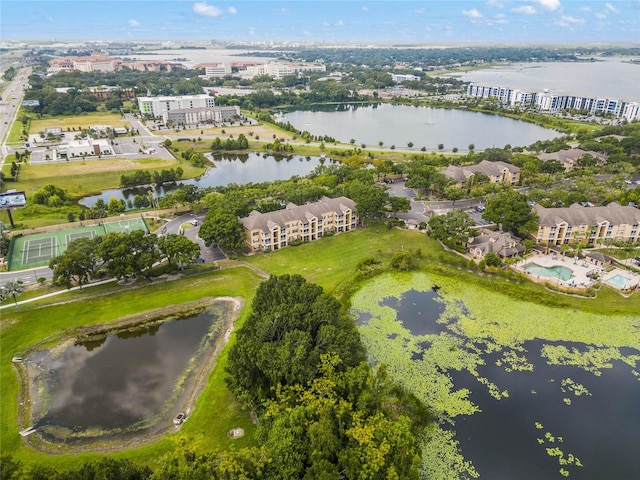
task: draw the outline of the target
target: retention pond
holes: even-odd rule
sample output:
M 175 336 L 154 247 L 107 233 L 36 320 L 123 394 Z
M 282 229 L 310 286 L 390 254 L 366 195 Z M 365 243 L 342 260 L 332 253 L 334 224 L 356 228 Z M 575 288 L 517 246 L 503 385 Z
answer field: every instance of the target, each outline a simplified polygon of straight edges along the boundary
M 29 399 L 24 399 L 30 406 L 30 424 L 38 434 L 29 438 L 33 445 L 50 451 L 52 443 L 65 451 L 97 447 L 103 449 L 113 444 L 120 446 L 137 443 L 144 437 L 151 437 L 175 429 L 172 420 L 179 412 L 188 414 L 215 359 L 215 353 L 231 326 L 235 310 L 234 301 L 217 299 L 198 305 L 183 306 L 183 311 L 147 313 L 118 327 L 104 326 L 78 333 L 73 337 L 53 347 L 33 352 L 26 357 L 22 365 L 30 384 Z

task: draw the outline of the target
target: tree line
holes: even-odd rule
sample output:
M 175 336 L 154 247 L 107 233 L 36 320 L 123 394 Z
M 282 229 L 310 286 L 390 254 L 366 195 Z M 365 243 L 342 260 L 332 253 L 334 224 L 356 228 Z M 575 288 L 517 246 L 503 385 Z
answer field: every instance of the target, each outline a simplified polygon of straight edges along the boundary
M 133 187 L 143 185 L 150 185 L 153 183 L 157 185 L 162 185 L 166 183 L 170 183 L 175 182 L 181 179 L 184 172 L 181 167 L 175 167 L 177 168 L 164 169 L 159 172 L 154 170 L 153 175 L 150 171 L 142 170 L 138 170 L 131 174 L 122 174 L 120 178 L 120 185 L 123 187 Z
M 52 259 L 49 266 L 53 271 L 53 283 L 69 288 L 75 284 L 81 287 L 90 281 L 106 275 L 120 279 L 134 277 L 149 278 L 156 263 L 166 260 L 170 266 L 175 267 L 196 262 L 200 252 L 199 246 L 182 235 L 170 234 L 165 236 L 147 235 L 143 230 L 135 230 L 130 233 L 111 233 L 93 238 L 79 238 L 68 243 L 65 253 Z

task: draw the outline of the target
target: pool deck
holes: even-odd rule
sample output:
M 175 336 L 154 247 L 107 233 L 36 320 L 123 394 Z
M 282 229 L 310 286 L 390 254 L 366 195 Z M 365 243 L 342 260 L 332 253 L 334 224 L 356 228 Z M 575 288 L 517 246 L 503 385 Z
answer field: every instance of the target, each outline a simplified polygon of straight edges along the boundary
M 632 289 L 637 288 L 640 284 L 640 277 L 637 273 L 616 267 L 606 272 L 603 268 L 589 263 L 582 260 L 575 261 L 574 258 L 551 254 L 549 255 L 537 255 L 529 257 L 522 262 L 516 265 L 516 269 L 535 279 L 547 281 L 558 286 L 567 287 L 588 288 L 596 282 L 587 275 L 597 273 L 605 284 L 618 290 Z M 555 277 L 547 277 L 525 272 L 525 267 L 530 264 L 536 264 L 543 267 L 564 266 L 572 270 L 572 276 L 569 280 L 563 281 Z M 622 288 L 616 285 L 607 281 L 617 275 L 622 275 L 630 280 Z
M 601 273 L 601 269 L 597 266 L 586 262 L 582 259 L 575 262 L 573 258 L 567 257 L 565 258 L 559 255 L 555 258 L 551 255 L 538 255 L 527 258 L 524 262 L 517 265 L 517 269 L 531 277 L 548 281 L 559 286 L 585 288 L 587 288 L 596 282 L 587 276 L 591 273 Z M 528 273 L 523 270 L 528 264 L 535 264 L 549 268 L 555 266 L 563 266 L 572 270 L 572 277 L 564 282 L 555 277 L 546 277 Z
M 603 281 L 608 285 L 619 290 L 636 289 L 640 283 L 640 277 L 637 273 L 630 271 L 621 269 L 617 267 L 612 270 L 605 273 L 603 277 Z M 621 287 L 613 283 L 610 283 L 609 280 L 617 275 L 630 279 Z

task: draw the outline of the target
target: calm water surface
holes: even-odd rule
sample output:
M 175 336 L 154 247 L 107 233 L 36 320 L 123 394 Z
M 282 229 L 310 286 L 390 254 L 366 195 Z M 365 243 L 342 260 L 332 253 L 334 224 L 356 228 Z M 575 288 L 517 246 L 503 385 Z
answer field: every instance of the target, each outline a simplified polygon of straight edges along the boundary
M 488 86 L 507 86 L 527 90 L 541 91 L 547 89 L 556 94 L 569 94 L 581 96 L 618 98 L 630 101 L 640 101 L 640 64 L 630 64 L 627 59 L 617 58 L 609 58 L 594 62 L 557 62 L 519 63 L 450 75 L 460 80 Z
M 76 432 L 95 427 L 103 429 L 125 428 L 160 413 L 164 404 L 171 398 L 178 379 L 182 374 L 212 325 L 215 316 L 209 313 L 203 313 L 191 318 L 167 322 L 160 325 L 131 332 L 109 335 L 103 343 L 69 346 L 59 355 L 52 356 L 49 351 L 39 352 L 29 357 L 28 361 L 37 364 L 42 373 L 39 383 L 48 390 L 44 395 L 52 401 L 46 412 L 34 412 L 36 419 L 33 425 L 37 428 L 49 425 L 69 428 Z M 44 408 L 44 402 L 35 401 L 39 408 Z
M 194 185 L 200 188 L 222 186 L 234 183 L 238 184 L 255 183 L 278 180 L 285 180 L 295 176 L 305 176 L 312 172 L 318 165 L 329 165 L 336 162 L 328 158 L 296 156 L 282 157 L 263 154 L 254 152 L 244 155 L 212 155 L 208 157 L 214 161 L 215 168 L 209 168 L 200 178 L 180 181 L 178 185 Z M 99 197 L 108 203 L 111 198 L 129 200 L 136 195 L 146 195 L 150 187 L 142 187 L 137 189 L 115 189 L 105 190 L 100 194 L 83 198 L 80 203 L 86 206 L 94 206 Z M 176 185 L 167 185 L 156 192 L 155 196 L 161 195 L 176 188 Z
M 341 142 L 349 142 L 354 139 L 356 145 L 378 146 L 381 140 L 385 146 L 407 149 L 409 143 L 413 144 L 412 148 L 418 151 L 423 147 L 430 151 L 438 150 L 438 144 L 443 144 L 445 149 L 457 148 L 465 151 L 471 143 L 478 150 L 495 147 L 503 147 L 507 144 L 514 146 L 527 146 L 539 140 L 546 140 L 561 136 L 557 131 L 520 121 L 494 115 L 451 109 L 442 109 L 401 105 L 381 104 L 379 105 L 355 105 L 325 106 L 307 110 L 284 113 L 277 118 L 279 121 L 290 122 L 296 129 L 309 132 L 315 135 L 327 135 Z

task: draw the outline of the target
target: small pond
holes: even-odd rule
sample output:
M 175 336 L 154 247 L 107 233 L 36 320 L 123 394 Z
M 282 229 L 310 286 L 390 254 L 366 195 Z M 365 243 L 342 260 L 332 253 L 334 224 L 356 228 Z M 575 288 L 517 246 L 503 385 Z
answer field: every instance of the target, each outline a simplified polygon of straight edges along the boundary
M 293 155 L 294 156 L 275 156 L 254 152 L 249 154 L 237 155 L 206 155 L 214 162 L 214 167 L 208 169 L 201 177 L 181 181 L 175 184 L 167 184 L 153 193 L 155 197 L 164 195 L 182 185 L 193 185 L 199 188 L 222 186 L 234 183 L 238 184 L 255 183 L 288 179 L 294 176 L 305 176 L 312 172 L 317 166 L 332 164 L 336 162 L 330 158 Z M 137 195 L 147 196 L 150 186 L 145 187 L 112 189 L 106 190 L 97 195 L 88 196 L 80 200 L 80 204 L 88 207 L 95 206 L 98 199 L 102 199 L 106 204 L 112 198 L 127 200 L 132 200 Z
M 385 363 L 391 376 L 425 401 L 440 420 L 436 433 L 422 446 L 428 474 L 437 478 L 471 478 L 476 472 L 481 479 L 511 479 L 530 480 L 571 478 L 588 479 L 632 479 L 640 469 L 640 371 L 640 349 L 637 334 L 640 318 L 625 316 L 604 317 L 573 310 L 561 310 L 520 301 L 443 277 L 417 275 L 386 275 L 371 281 L 352 297 L 352 310 L 372 363 Z
M 193 395 L 194 379 L 207 364 L 207 359 L 228 318 L 227 308 L 219 304 L 181 318 L 160 319 L 147 326 L 134 326 L 113 333 L 92 335 L 80 342 L 69 341 L 52 348 L 29 354 L 24 363 L 29 375 L 32 425 L 44 440 L 72 445 L 139 434 L 159 433 L 173 427 L 172 420 L 175 415 L 190 408 L 188 398 Z

